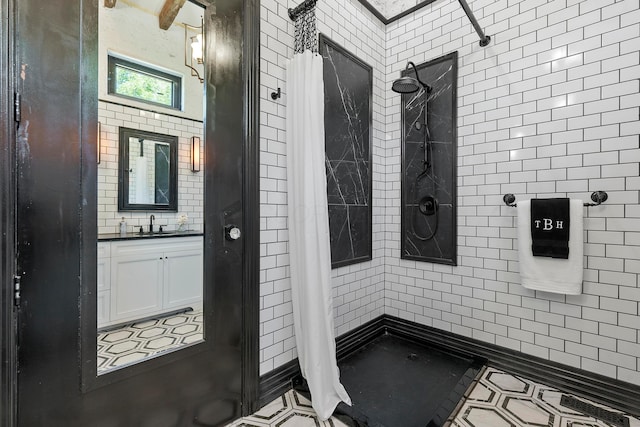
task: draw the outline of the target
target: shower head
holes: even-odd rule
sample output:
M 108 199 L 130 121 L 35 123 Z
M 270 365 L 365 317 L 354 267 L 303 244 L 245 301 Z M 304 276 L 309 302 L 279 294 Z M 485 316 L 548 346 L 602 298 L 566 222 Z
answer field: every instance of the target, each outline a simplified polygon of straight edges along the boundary
M 421 84 L 414 78 L 406 76 L 397 79 L 393 81 L 392 86 L 392 90 L 397 93 L 404 94 L 415 93 L 421 88 Z
M 415 74 L 415 78 L 407 76 L 403 76 L 393 81 L 392 86 L 392 90 L 397 93 L 404 94 L 414 93 L 423 88 L 428 92 L 432 89 L 428 85 L 421 81 L 418 75 L 417 68 L 413 62 L 409 61 L 405 69 L 405 72 L 412 65 Z

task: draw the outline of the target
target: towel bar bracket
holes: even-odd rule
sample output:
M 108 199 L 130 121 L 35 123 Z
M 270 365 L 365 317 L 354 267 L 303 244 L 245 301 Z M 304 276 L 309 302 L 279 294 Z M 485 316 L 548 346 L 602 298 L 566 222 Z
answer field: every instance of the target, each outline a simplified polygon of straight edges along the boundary
M 607 193 L 603 191 L 596 191 L 591 194 L 591 200 L 595 203 L 586 203 L 583 205 L 588 206 L 597 206 L 607 201 L 608 197 Z
M 515 207 L 516 205 L 515 201 L 516 199 L 513 193 L 508 193 L 503 196 L 503 200 L 506 205 L 511 207 Z
M 590 198 L 594 203 L 584 203 L 584 206 L 588 207 L 597 206 L 605 202 L 608 198 L 608 194 L 604 191 L 596 191 L 591 194 Z M 517 207 L 516 198 L 513 193 L 508 193 L 503 196 L 503 200 L 506 205 L 510 207 Z

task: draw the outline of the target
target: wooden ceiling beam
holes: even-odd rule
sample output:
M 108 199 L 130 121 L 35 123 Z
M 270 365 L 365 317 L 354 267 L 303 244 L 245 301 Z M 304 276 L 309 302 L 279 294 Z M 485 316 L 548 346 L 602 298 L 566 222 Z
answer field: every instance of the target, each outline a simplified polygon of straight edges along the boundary
M 159 15 L 159 25 L 161 29 L 166 30 L 171 26 L 177 15 L 184 4 L 186 0 L 166 0 Z
M 104 6 L 107 8 L 113 8 L 116 6 L 117 0 L 104 0 Z

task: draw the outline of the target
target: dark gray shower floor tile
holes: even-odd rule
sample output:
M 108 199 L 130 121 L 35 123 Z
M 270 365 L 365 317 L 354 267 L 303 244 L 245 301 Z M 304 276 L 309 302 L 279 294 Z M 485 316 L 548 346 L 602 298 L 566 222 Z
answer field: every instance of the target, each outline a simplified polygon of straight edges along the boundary
M 356 419 L 361 418 L 370 426 L 399 427 L 435 427 L 443 425 L 481 368 L 481 364 L 471 359 L 443 352 L 390 335 L 384 335 L 377 338 L 356 353 L 339 362 L 341 381 L 349 393 L 353 403 L 353 408 L 340 405 L 340 410 L 351 414 Z

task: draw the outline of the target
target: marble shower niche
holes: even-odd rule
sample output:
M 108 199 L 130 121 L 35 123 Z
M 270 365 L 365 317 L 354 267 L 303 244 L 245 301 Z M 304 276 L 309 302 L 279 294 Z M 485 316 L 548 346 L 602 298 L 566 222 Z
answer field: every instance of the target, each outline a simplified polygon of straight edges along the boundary
M 426 127 L 424 116 L 425 96 L 423 91 L 402 95 L 401 109 L 402 131 L 402 144 L 401 258 L 406 259 L 452 265 L 456 265 L 457 250 L 456 201 L 457 158 L 456 113 L 457 51 L 417 66 L 419 79 L 431 87 L 426 97 Z M 413 68 L 403 71 L 402 76 L 416 77 Z

